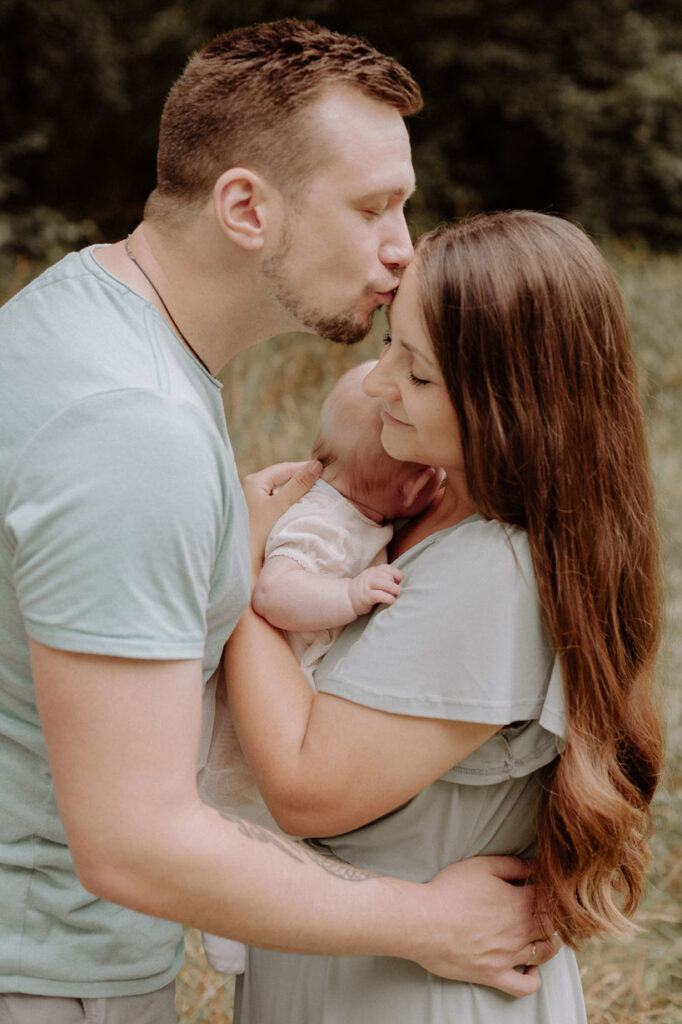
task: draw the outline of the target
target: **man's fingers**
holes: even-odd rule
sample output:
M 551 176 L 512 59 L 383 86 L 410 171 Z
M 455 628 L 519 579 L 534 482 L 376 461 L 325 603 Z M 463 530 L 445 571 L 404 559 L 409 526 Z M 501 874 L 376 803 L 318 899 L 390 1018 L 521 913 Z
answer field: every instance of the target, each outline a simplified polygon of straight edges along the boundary
M 293 474 L 280 484 L 274 485 L 278 488 L 276 497 L 277 501 L 285 510 L 296 502 L 308 492 L 320 475 L 323 468 L 322 463 L 317 460 L 313 460 L 299 465 Z
M 535 942 L 531 943 L 528 955 L 524 962 L 530 965 L 536 966 L 544 963 L 551 959 L 559 950 L 563 944 L 556 932 L 547 939 L 539 939 Z
M 554 924 L 545 909 L 537 909 L 534 914 L 538 927 L 538 934 L 543 938 L 555 942 L 559 939 L 554 929 Z
M 322 465 L 317 459 L 304 463 L 280 463 L 244 478 L 242 485 L 249 512 L 251 557 L 254 576 L 261 569 L 267 537 L 275 523 L 288 508 L 302 498 L 322 472 Z
M 245 477 L 243 482 L 244 488 L 254 488 L 266 494 L 270 494 L 286 485 L 300 474 L 299 480 L 308 482 L 308 472 L 313 472 L 312 481 L 308 483 L 302 493 L 306 492 L 321 472 L 323 466 L 316 460 L 305 462 L 284 462 L 272 465 Z
M 524 973 L 514 969 L 509 970 L 499 977 L 489 983 L 512 996 L 520 997 L 531 994 L 539 989 L 541 985 L 541 980 L 537 967 L 527 967 Z
M 510 856 L 501 857 L 489 856 L 484 859 L 486 859 L 493 874 L 506 881 L 523 881 L 531 877 L 536 867 L 533 862 Z

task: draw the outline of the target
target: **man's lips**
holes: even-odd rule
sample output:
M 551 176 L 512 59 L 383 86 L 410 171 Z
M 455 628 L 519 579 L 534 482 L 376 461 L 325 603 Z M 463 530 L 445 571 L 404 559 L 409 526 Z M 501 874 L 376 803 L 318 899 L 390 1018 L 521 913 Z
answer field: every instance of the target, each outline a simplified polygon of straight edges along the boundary
M 379 291 L 376 293 L 380 300 L 382 305 L 385 304 L 390 304 L 395 296 L 397 290 L 398 284 L 396 283 L 392 288 L 386 291 Z

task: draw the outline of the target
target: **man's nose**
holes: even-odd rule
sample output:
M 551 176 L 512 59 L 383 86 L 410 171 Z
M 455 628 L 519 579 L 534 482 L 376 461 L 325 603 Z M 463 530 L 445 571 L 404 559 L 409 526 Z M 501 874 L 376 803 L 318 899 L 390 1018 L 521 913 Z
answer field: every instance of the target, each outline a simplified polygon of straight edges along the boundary
M 383 264 L 389 268 L 397 270 L 402 270 L 409 265 L 414 256 L 414 250 L 408 227 L 402 211 L 394 224 L 393 229 L 380 248 L 379 255 Z

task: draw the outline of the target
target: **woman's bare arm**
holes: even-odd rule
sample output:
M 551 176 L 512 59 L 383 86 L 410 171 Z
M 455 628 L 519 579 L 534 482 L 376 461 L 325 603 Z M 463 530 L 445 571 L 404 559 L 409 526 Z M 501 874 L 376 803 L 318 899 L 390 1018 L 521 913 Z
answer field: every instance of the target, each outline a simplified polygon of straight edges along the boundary
M 410 799 L 492 736 L 501 726 L 412 717 L 375 710 L 331 695 L 313 692 L 282 635 L 257 615 L 248 609 L 228 642 L 224 656 L 230 706 L 240 742 L 270 812 L 283 830 L 298 836 L 336 835 L 370 822 Z

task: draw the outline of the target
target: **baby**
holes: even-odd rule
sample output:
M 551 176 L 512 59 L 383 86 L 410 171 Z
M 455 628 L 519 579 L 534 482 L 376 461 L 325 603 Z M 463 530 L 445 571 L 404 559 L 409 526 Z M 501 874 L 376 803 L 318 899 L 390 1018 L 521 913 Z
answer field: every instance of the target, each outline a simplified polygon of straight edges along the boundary
M 278 520 L 267 541 L 264 564 L 252 596 L 253 608 L 284 632 L 310 684 L 314 687 L 313 671 L 344 626 L 370 611 L 376 603 L 392 604 L 399 595 L 403 573 L 387 563 L 387 545 L 393 534 L 392 520 L 418 515 L 431 501 L 440 485 L 440 473 L 432 467 L 395 461 L 381 447 L 381 401 L 365 394 L 361 384 L 375 363 L 370 361 L 351 369 L 339 379 L 321 408 L 319 431 L 311 453 L 324 464 L 322 474 L 311 490 Z M 199 778 L 204 800 L 275 828 L 245 765 L 223 697 L 224 687 L 216 684 L 216 711 L 210 748 Z M 224 974 L 243 971 L 243 946 L 226 939 L 204 934 L 204 948 L 210 964 Z
M 366 395 L 361 385 L 374 363 L 369 361 L 343 374 L 322 406 L 318 436 L 311 452 L 324 466 L 321 477 L 308 494 L 285 513 L 272 530 L 266 546 L 265 562 L 252 596 L 254 610 L 287 633 L 287 639 L 312 686 L 314 669 L 344 626 L 370 611 L 376 603 L 392 604 L 400 592 L 401 571 L 386 563 L 386 547 L 393 534 L 392 520 L 418 514 L 431 501 L 440 482 L 435 469 L 412 463 L 401 463 L 387 455 L 381 444 L 380 400 Z

